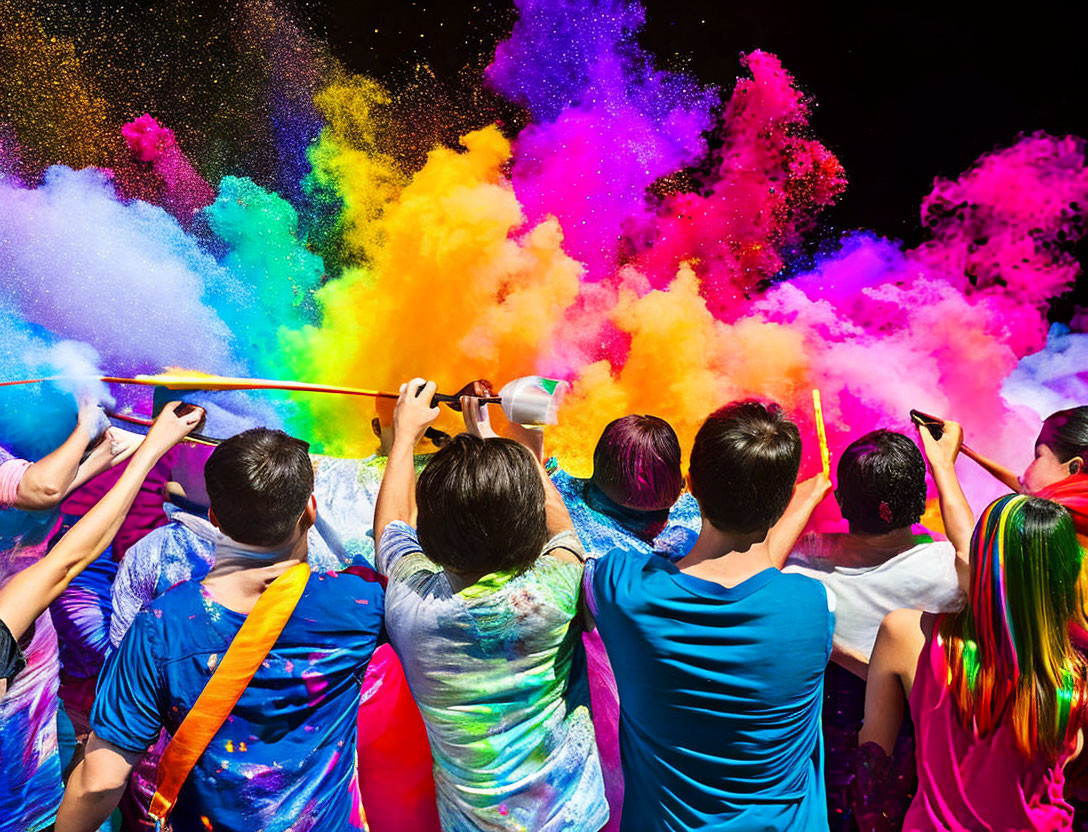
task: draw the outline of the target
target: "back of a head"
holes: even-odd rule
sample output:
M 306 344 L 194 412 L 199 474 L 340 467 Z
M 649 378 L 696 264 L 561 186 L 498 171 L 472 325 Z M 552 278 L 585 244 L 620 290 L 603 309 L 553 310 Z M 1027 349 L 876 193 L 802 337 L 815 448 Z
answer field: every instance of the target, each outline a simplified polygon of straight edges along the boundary
M 798 427 L 785 416 L 777 405 L 749 400 L 727 404 L 709 416 L 697 433 L 691 454 L 690 471 L 691 488 L 700 505 L 704 517 L 720 530 L 742 534 L 767 531 L 783 514 L 791 498 L 800 464 L 801 442 Z
M 851 532 L 867 534 L 882 534 L 917 523 L 925 511 L 926 499 L 926 470 L 924 460 L 916 444 L 903 434 L 882 429 L 868 433 L 849 445 L 840 458 L 837 468 L 837 496 L 843 516 L 849 523 Z
M 1081 726 L 1088 689 L 1088 666 L 1070 641 L 1069 624 L 1078 617 L 1078 583 L 1083 555 L 1068 510 L 1049 500 L 1010 494 L 989 505 L 978 522 L 971 543 L 971 588 L 967 607 L 959 615 L 947 617 L 941 627 L 951 671 L 951 685 L 963 722 L 982 737 L 994 731 L 1007 713 L 1011 713 L 1018 746 L 1028 759 L 1042 754 L 1053 762 Z
M 420 475 L 416 493 L 418 510 L 417 527 L 419 540 L 426 556 L 442 567 L 458 573 L 484 573 L 526 569 L 540 556 L 547 539 L 545 519 L 545 493 L 536 462 L 528 450 L 512 440 L 497 438 L 482 439 L 468 434 L 459 434 L 434 455 Z
M 665 420 L 649 415 L 629 415 L 613 421 L 603 431 L 594 451 L 592 483 L 626 507 L 645 510 L 670 508 L 679 496 L 683 485 L 680 444 L 675 432 Z
M 258 546 L 273 546 L 283 542 L 291 535 L 313 492 L 314 476 L 307 443 L 278 430 L 255 428 L 236 435 L 224 441 L 213 451 L 205 466 L 205 480 L 211 508 L 223 532 L 239 543 Z
M 1040 437 L 1055 455 L 1061 464 L 1079 456 L 1088 464 L 1088 404 L 1056 412 L 1052 414 L 1046 419 Z

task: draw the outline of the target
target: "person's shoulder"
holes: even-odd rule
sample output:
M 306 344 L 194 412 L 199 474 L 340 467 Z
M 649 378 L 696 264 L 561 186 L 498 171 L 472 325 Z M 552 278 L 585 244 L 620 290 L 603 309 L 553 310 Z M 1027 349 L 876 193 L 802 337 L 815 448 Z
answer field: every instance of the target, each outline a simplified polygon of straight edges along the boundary
M 647 573 L 675 568 L 665 556 L 631 547 L 614 547 L 603 555 L 587 563 L 587 569 L 591 571 L 592 579 L 595 584 L 629 582 L 638 580 Z
M 316 572 L 311 576 L 311 586 L 318 592 L 331 597 L 346 596 L 354 599 L 361 598 L 367 599 L 374 598 L 380 599 L 383 597 L 387 579 L 368 565 L 355 565 L 343 570 Z
M 380 617 L 384 613 L 385 579 L 369 567 L 352 567 L 348 570 L 315 572 L 311 574 L 305 597 L 310 605 L 317 607 L 332 616 L 347 616 L 353 619 L 372 614 Z
M 829 591 L 825 584 L 815 577 L 799 571 L 786 571 L 774 570 L 778 573 L 773 579 L 776 586 L 776 592 L 781 592 L 785 597 L 798 602 L 802 598 L 817 602 L 826 607 L 828 601 Z
M 565 501 L 577 498 L 585 482 L 584 480 L 574 477 L 562 468 L 558 467 L 558 463 L 553 458 L 548 461 L 554 463 L 554 467 L 549 469 L 548 472 L 551 481 Z
M 935 616 L 920 610 L 905 608 L 890 611 L 883 617 L 878 634 L 878 640 L 897 646 L 914 645 L 924 640 L 931 630 Z
M 200 581 L 190 579 L 177 582 L 168 588 L 161 594 L 146 605 L 140 614 L 148 613 L 158 619 L 169 619 L 173 613 L 184 608 L 189 608 L 201 600 L 202 596 Z

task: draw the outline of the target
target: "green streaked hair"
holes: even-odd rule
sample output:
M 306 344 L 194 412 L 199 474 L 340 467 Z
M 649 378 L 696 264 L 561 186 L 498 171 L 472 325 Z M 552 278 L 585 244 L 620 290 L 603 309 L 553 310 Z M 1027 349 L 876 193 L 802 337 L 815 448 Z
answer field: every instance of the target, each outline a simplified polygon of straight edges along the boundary
M 943 617 L 939 631 L 950 667 L 948 682 L 965 727 L 981 737 L 995 731 L 1009 708 L 1018 747 L 1026 757 L 1041 755 L 1056 761 L 1080 725 L 1088 682 L 1088 664 L 1070 642 L 1069 625 L 1078 618 L 1078 585 L 1083 555 L 1068 511 L 1057 503 L 1032 497 L 1011 495 L 998 499 L 985 510 L 976 527 L 971 542 L 971 591 L 964 611 Z

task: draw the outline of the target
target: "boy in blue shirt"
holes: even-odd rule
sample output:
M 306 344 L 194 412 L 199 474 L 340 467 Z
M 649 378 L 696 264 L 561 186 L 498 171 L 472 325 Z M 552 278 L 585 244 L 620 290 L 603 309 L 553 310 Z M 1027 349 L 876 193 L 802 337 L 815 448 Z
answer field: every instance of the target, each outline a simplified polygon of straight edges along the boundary
M 169 734 L 177 730 L 265 588 L 281 574 L 307 558 L 307 532 L 315 522 L 314 475 L 307 444 L 278 431 L 258 428 L 227 439 L 213 453 L 204 468 L 212 522 L 224 535 L 216 541 L 215 565 L 203 582 L 187 581 L 175 586 L 141 611 L 104 669 L 99 686 L 85 759 L 72 775 L 56 822 L 58 832 L 96 829 L 117 804 L 133 766 L 165 727 Z M 298 603 L 267 657 L 186 780 L 170 820 L 174 829 L 214 829 L 218 832 L 255 832 L 292 827 L 336 831 L 363 828 L 355 763 L 356 720 L 362 675 L 376 646 L 384 613 L 383 590 L 375 575 L 311 573 Z
M 688 553 L 675 563 L 651 554 L 617 549 L 587 566 L 585 585 L 588 606 L 607 649 L 617 681 L 621 709 L 620 744 L 626 786 L 622 819 L 623 832 L 708 829 L 753 830 L 827 830 L 819 730 L 824 670 L 831 651 L 834 618 L 829 594 L 816 580 L 778 571 L 790 547 L 770 533 L 790 503 L 802 453 L 798 428 L 775 407 L 749 401 L 727 405 L 709 416 L 697 435 L 691 455 L 690 486 L 702 512 L 702 530 Z M 791 513 L 789 524 L 795 534 L 827 491 L 825 487 L 805 488 L 800 513 Z

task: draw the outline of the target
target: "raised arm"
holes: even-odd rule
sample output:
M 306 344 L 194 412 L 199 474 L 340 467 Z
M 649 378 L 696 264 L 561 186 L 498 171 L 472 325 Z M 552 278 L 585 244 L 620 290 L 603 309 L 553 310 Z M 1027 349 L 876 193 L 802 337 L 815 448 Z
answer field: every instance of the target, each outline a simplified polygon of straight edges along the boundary
M 941 439 L 937 441 L 926 427 L 918 427 L 923 447 L 938 494 L 940 508 L 946 536 L 955 549 L 957 556 L 957 570 L 961 590 L 969 591 L 970 574 L 969 557 L 970 543 L 975 523 L 974 516 L 961 487 L 955 469 L 955 462 L 961 448 L 963 435 L 962 428 L 957 422 L 945 421 Z
M 174 413 L 177 403 L 173 403 L 164 409 L 115 486 L 82 518 L 70 529 L 44 558 L 17 574 L 0 591 L 0 617 L 16 639 L 21 638 L 31 625 L 76 576 L 104 551 L 119 529 L 146 476 L 162 456 L 198 424 L 204 411 L 196 409 L 180 417 Z
M 416 378 L 401 387 L 394 414 L 394 436 L 375 506 L 374 521 L 374 539 L 377 546 L 386 527 L 395 520 L 414 525 L 416 517 L 414 451 L 427 429 L 437 418 L 439 409 L 430 406 L 437 384 Z
M 83 459 L 88 446 L 97 433 L 101 412 L 96 404 L 85 403 L 80 409 L 75 428 L 63 443 L 48 455 L 28 466 L 20 477 L 13 507 L 24 510 L 43 510 L 55 507 L 72 491 L 97 474 L 128 457 L 135 449 L 135 443 L 107 434 L 102 442 Z
M 782 569 L 809 520 L 813 512 L 832 489 L 831 481 L 822 472 L 798 484 L 784 514 L 771 529 L 767 539 L 770 559 L 776 568 Z

